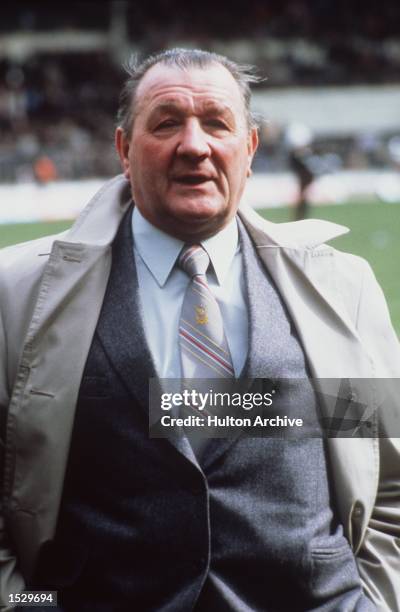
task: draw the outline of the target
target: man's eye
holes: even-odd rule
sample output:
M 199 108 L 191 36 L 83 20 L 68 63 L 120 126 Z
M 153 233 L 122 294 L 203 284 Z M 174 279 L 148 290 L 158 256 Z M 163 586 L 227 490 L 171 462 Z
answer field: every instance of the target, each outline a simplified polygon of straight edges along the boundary
M 211 128 L 221 130 L 228 130 L 229 128 L 227 124 L 222 120 L 218 119 L 209 119 L 204 123 Z
M 174 127 L 176 126 L 178 122 L 177 121 L 172 119 L 168 119 L 163 121 L 158 124 L 157 125 L 155 129 L 158 130 L 168 129 L 169 128 Z

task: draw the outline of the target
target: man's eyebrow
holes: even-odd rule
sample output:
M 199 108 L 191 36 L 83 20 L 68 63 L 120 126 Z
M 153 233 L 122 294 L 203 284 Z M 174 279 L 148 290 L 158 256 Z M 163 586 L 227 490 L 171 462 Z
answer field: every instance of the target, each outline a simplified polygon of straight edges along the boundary
M 214 113 L 224 115 L 229 115 L 233 116 L 234 114 L 230 105 L 220 102 L 208 102 L 210 103 L 205 103 L 204 108 L 205 112 L 208 114 L 212 114 Z
M 181 113 L 185 111 L 175 102 L 173 101 L 167 101 L 165 102 L 161 102 L 155 105 L 153 109 L 151 111 L 151 115 L 160 114 L 158 113 L 167 112 Z
M 167 113 L 169 112 L 177 114 L 183 114 L 186 112 L 186 108 L 184 108 L 177 102 L 171 100 L 169 101 L 161 102 L 155 105 L 151 112 L 151 116 L 154 116 L 164 112 Z M 210 101 L 204 103 L 204 112 L 208 114 L 216 113 L 234 115 L 230 105 L 220 102 Z

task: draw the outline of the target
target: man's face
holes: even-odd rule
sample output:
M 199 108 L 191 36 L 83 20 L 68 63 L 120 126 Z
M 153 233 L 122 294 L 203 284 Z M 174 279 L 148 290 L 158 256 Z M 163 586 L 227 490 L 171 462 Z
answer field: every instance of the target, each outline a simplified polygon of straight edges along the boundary
M 238 85 L 228 70 L 218 63 L 206 69 L 191 69 L 187 71 L 157 63 L 144 76 L 137 90 L 134 124 L 129 138 L 125 137 L 121 129 L 117 128 L 116 143 L 126 177 L 130 180 L 135 202 L 143 216 L 155 226 L 186 241 L 200 240 L 218 232 L 236 213 L 257 144 L 257 131 L 247 127 L 244 105 Z

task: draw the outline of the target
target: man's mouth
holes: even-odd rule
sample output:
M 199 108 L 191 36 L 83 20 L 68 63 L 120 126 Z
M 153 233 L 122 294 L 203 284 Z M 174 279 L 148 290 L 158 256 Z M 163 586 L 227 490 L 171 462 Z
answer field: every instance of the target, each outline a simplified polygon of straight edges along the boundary
M 208 175 L 200 174 L 183 174 L 185 175 L 175 176 L 173 179 L 174 181 L 184 185 L 189 185 L 193 186 L 200 185 L 206 182 L 214 180 L 212 176 Z

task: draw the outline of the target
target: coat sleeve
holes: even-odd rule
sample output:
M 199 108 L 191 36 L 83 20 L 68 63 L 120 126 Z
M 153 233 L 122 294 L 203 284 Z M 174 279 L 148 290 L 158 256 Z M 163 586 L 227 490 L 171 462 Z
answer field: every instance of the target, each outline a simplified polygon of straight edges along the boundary
M 19 571 L 16 556 L 12 548 L 3 514 L 3 482 L 5 435 L 5 428 L 7 416 L 8 402 L 7 377 L 6 374 L 6 338 L 2 315 L 0 310 L 0 414 L 0 463 L 1 485 L 0 512 L 0 610 L 4 611 L 14 609 L 8 605 L 9 593 L 18 593 L 22 591 L 25 585 L 23 577 Z
M 378 409 L 378 418 L 380 425 L 380 436 L 378 443 L 380 466 L 378 488 L 374 506 L 359 550 L 356 557 L 361 578 L 366 592 L 381 612 L 400 612 L 400 437 L 395 437 L 400 435 L 400 344 L 391 322 L 385 299 L 369 265 L 365 263 L 365 269 L 357 316 L 357 327 L 361 338 L 372 360 L 374 369 L 379 397 L 385 399 Z

